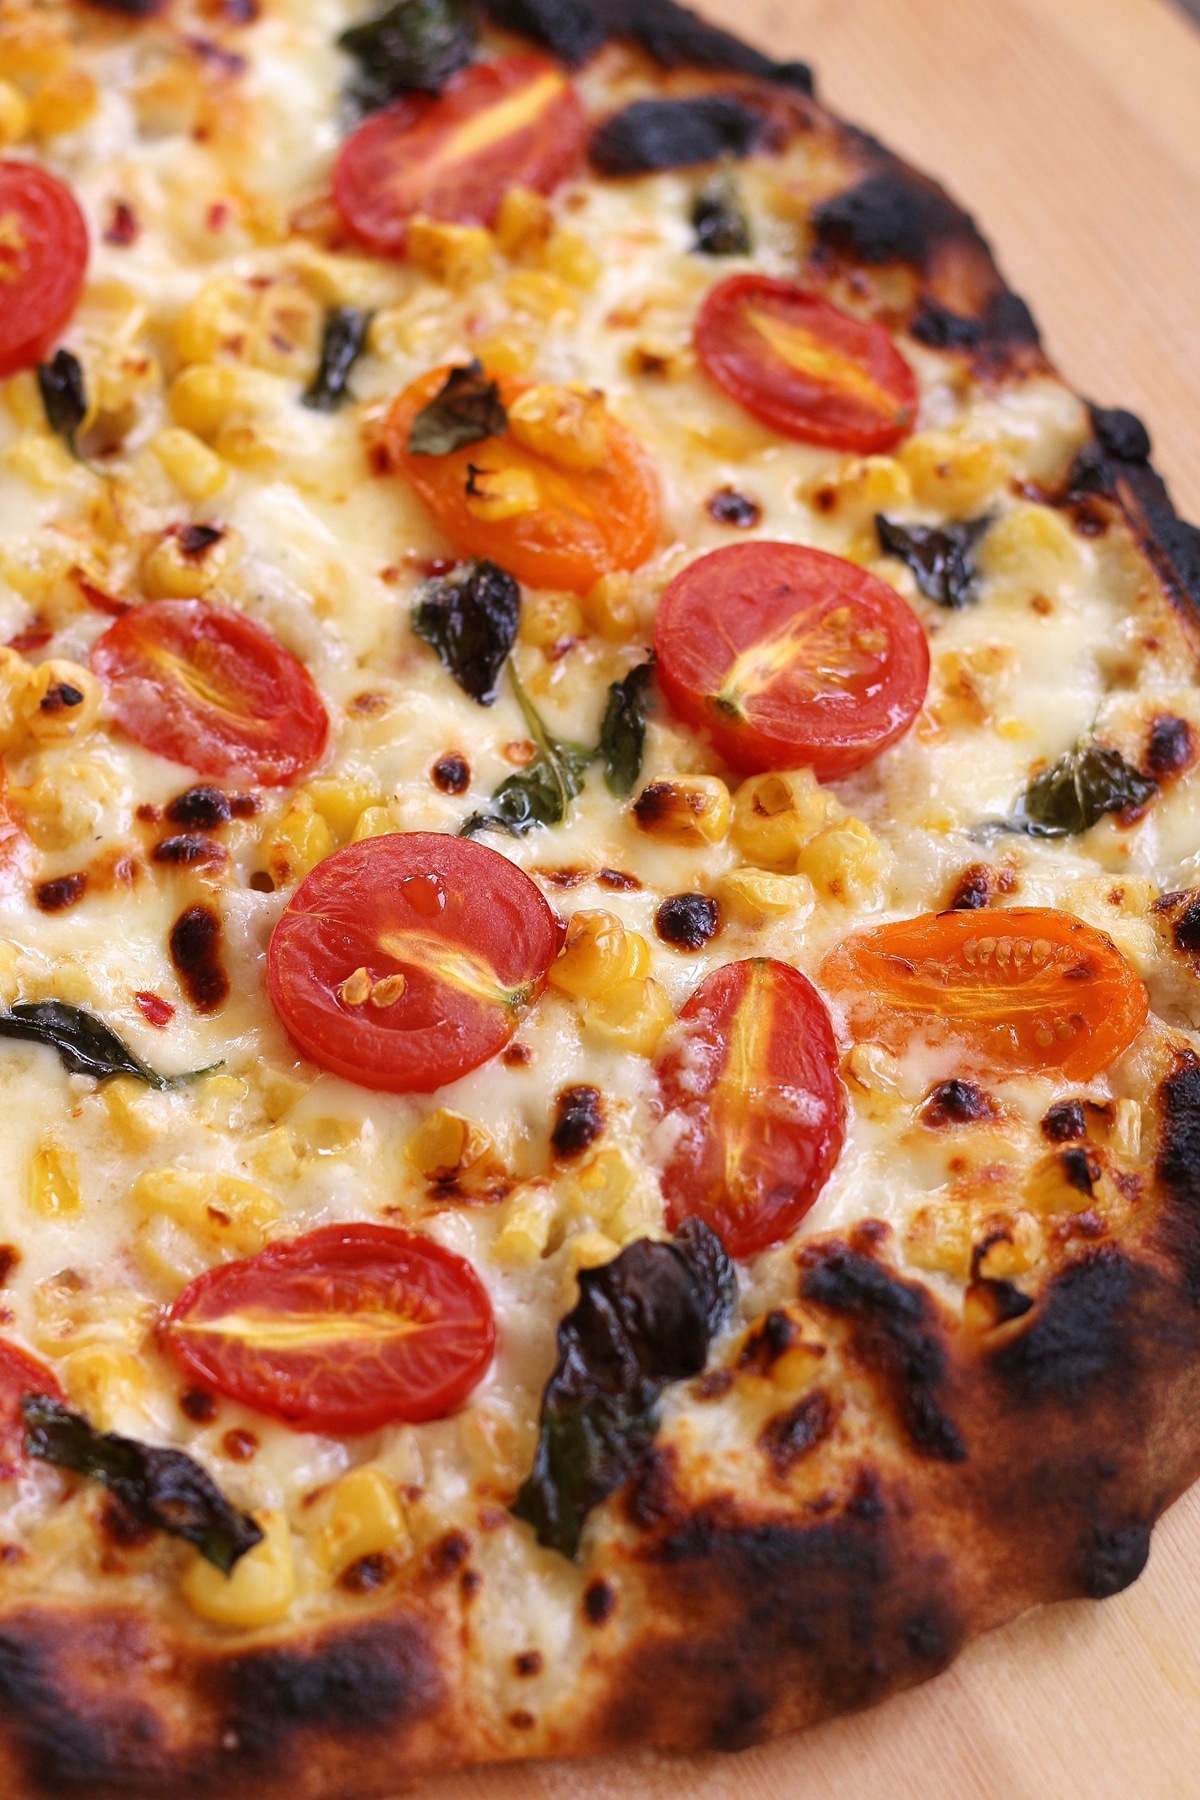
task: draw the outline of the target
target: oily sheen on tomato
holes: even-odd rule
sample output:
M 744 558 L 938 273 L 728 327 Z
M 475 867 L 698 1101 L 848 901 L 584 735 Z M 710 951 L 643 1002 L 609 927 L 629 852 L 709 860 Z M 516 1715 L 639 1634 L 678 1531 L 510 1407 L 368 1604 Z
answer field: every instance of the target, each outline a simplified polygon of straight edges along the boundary
M 820 972 L 824 987 L 845 1009 L 852 1036 L 877 1042 L 901 1054 L 917 1042 L 944 1049 L 957 1066 L 998 1073 L 1059 1072 L 1074 1081 L 1087 1081 L 1102 1073 L 1131 1046 L 1148 1018 L 1148 996 L 1142 981 L 1108 936 L 1068 914 L 1049 908 L 929 915 L 854 934 L 827 957 Z
M 708 294 L 695 327 L 695 347 L 705 371 L 744 409 L 780 434 L 810 443 L 862 454 L 890 450 L 912 429 L 917 415 L 918 393 L 915 375 L 882 325 L 853 317 L 802 286 L 765 276 L 745 274 L 723 281 Z
M 79 300 L 88 258 L 88 236 L 83 216 L 70 190 L 57 177 L 27 162 L 0 160 L 0 378 L 32 366 L 44 358 L 69 321 Z
M 587 119 L 577 92 L 565 74 L 540 57 L 518 55 L 471 65 L 449 79 L 439 96 L 409 93 L 374 115 L 345 141 L 334 167 L 334 200 L 345 228 L 377 256 L 403 256 L 411 217 L 418 213 L 437 220 L 492 227 L 507 189 L 517 185 L 548 195 L 575 169 L 582 157 L 587 135 Z
M 733 767 L 750 772 L 810 765 L 820 780 L 837 779 L 870 762 L 904 734 L 921 708 L 929 680 L 929 653 L 924 631 L 914 613 L 890 586 L 842 558 L 791 544 L 755 542 L 724 547 L 689 565 L 667 588 L 660 603 L 655 630 L 658 679 L 671 707 L 685 721 L 710 734 L 719 752 Z
M 659 1106 L 678 1132 L 662 1176 L 668 1222 L 673 1230 L 688 1216 L 700 1216 L 722 1239 L 731 1255 L 746 1258 L 788 1237 L 816 1201 L 841 1152 L 844 1134 L 844 1102 L 837 1072 L 837 1049 L 825 1005 L 811 983 L 792 966 L 768 958 L 727 964 L 708 977 L 683 1007 L 671 1043 L 657 1065 Z
M 21 1408 L 22 1401 L 29 1395 L 45 1395 L 60 1401 L 64 1398 L 59 1382 L 49 1369 L 17 1346 L 0 1339 L 0 1481 L 9 1480 L 18 1473 L 24 1461 L 25 1424 Z
M 504 856 L 472 841 L 431 832 L 387 835 L 349 846 L 320 863 L 297 889 L 273 932 L 267 953 L 270 1000 L 295 1041 L 317 1064 L 362 1086 L 393 1092 L 430 1092 L 476 1068 L 500 1051 L 513 1035 L 523 1011 L 540 992 L 561 940 L 561 924 L 534 883 Z
M 607 420 L 607 453 L 602 466 L 583 470 L 560 465 L 518 443 L 511 432 L 478 441 L 446 455 L 417 455 L 407 449 L 414 419 L 442 390 L 451 369 L 443 366 L 420 378 L 396 399 L 387 418 L 385 441 L 391 465 L 414 489 L 460 554 L 492 559 L 528 586 L 586 593 L 606 574 L 640 567 L 657 548 L 660 529 L 659 488 L 655 468 L 636 438 L 614 417 Z M 536 501 L 526 509 L 504 518 L 493 517 L 474 495 L 482 480 L 516 470 L 533 483 Z M 503 406 L 508 407 L 532 384 L 501 376 L 497 382 Z
M 460 1406 L 489 1369 L 495 1343 L 495 1324 L 487 1294 L 469 1262 L 425 1237 L 375 1224 L 326 1226 L 295 1240 L 274 1244 L 251 1258 L 209 1269 L 182 1291 L 169 1312 L 162 1334 L 166 1348 L 197 1382 L 298 1429 L 354 1436 L 397 1422 L 421 1422 L 445 1416 Z
M 328 734 L 328 716 L 308 671 L 267 630 L 237 611 L 199 600 L 163 600 L 129 608 L 98 640 L 90 659 L 124 732 L 145 748 L 216 778 L 247 778 L 266 786 L 287 784 L 302 776 L 321 756 Z

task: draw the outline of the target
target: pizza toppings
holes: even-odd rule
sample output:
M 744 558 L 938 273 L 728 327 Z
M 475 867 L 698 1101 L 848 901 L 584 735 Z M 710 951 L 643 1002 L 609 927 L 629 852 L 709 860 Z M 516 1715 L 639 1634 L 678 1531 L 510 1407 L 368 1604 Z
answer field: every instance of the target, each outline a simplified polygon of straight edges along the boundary
M 588 1513 L 624 1482 L 649 1450 L 658 1427 L 658 1402 L 664 1385 L 699 1374 L 706 1364 L 710 1342 L 730 1316 L 736 1294 L 736 1275 L 719 1239 L 700 1218 L 685 1219 L 671 1244 L 637 1240 L 604 1266 L 579 1270 L 579 1302 L 558 1324 L 558 1361 L 543 1396 L 539 1436 L 533 1471 L 521 1488 L 511 1511 L 534 1526 L 539 1543 L 574 1558 Z
M 736 176 L 732 168 L 727 167 L 697 192 L 691 210 L 691 222 L 696 234 L 695 248 L 699 253 L 715 257 L 750 255 L 753 247 L 749 218 L 742 200 Z
M 875 523 L 879 545 L 883 555 L 896 557 L 910 569 L 922 593 L 939 605 L 951 609 L 962 608 L 977 599 L 978 572 L 972 558 L 973 548 L 993 522 L 991 516 L 969 521 L 953 522 L 941 527 L 916 525 L 904 526 L 880 514 L 876 516 Z
M 19 1473 L 24 1461 L 25 1420 L 21 1405 L 28 1396 L 36 1395 L 57 1401 L 63 1400 L 59 1382 L 49 1368 L 9 1341 L 0 1339 L 0 1482 L 10 1480 Z
M 103 634 L 92 651 L 92 668 L 103 681 L 116 718 L 127 735 L 147 749 L 216 778 L 249 778 L 269 787 L 288 784 L 310 769 L 325 748 L 329 721 L 318 692 L 304 667 L 264 628 L 235 610 L 195 599 L 154 601 L 128 610 Z
M 721 755 L 735 767 L 749 771 L 811 766 L 820 781 L 843 777 L 877 757 L 906 732 L 924 701 L 929 672 L 929 651 L 919 620 L 890 586 L 844 560 L 792 544 L 757 543 L 724 547 L 692 563 L 670 584 L 660 603 L 654 632 L 659 682 L 672 709 L 687 722 L 710 733 Z
M 210 1068 L 172 1077 L 164 1077 L 142 1063 L 105 1022 L 84 1009 L 56 1000 L 18 1003 L 0 1013 L 0 1036 L 41 1044 L 55 1050 L 66 1073 L 87 1076 L 100 1081 L 116 1076 L 128 1076 L 159 1092 L 187 1085 L 212 1072 Z
M 97 1480 L 113 1494 L 133 1520 L 146 1529 L 159 1530 L 190 1542 L 208 1562 L 228 1576 L 240 1558 L 263 1539 L 263 1532 L 251 1516 L 234 1508 L 200 1465 L 183 1451 L 146 1445 L 124 1436 L 96 1431 L 87 1420 L 47 1392 L 27 1396 L 23 1402 L 27 1454 L 66 1470 Z
M 435 650 L 441 662 L 465 693 L 482 705 L 492 705 L 498 696 L 500 678 L 515 640 L 520 618 L 520 589 L 510 575 L 489 561 L 474 561 L 425 582 L 413 608 L 413 631 Z
M 605 779 L 609 790 L 615 797 L 626 798 L 631 794 L 641 772 L 645 740 L 646 701 L 653 673 L 653 661 L 635 666 L 625 677 L 610 685 L 600 733 L 599 752 L 606 764 Z
M 302 403 L 315 411 L 332 412 L 351 397 L 347 385 L 350 373 L 364 349 L 372 314 L 346 305 L 330 309 L 325 319 L 318 368 L 312 383 L 302 396 Z
M 371 117 L 343 145 L 334 168 L 334 198 L 343 224 L 355 239 L 376 255 L 398 257 L 405 253 L 410 221 L 415 215 L 467 225 L 494 226 L 505 192 L 517 184 L 541 194 L 549 194 L 574 170 L 582 155 L 587 127 L 582 105 L 570 80 L 550 63 L 527 54 L 469 65 L 447 80 L 439 96 L 407 94 Z
M 508 417 L 495 381 L 487 377 L 478 361 L 452 368 L 438 392 L 419 410 L 411 425 L 406 446 L 409 455 L 444 456 L 493 436 L 502 436 L 508 428 Z
M 844 1008 L 849 1028 L 857 1040 L 868 1039 L 900 1053 L 915 1040 L 941 1048 L 970 1071 L 1041 1073 L 1056 1070 L 1072 1081 L 1088 1081 L 1108 1069 L 1134 1042 L 1148 1017 L 1148 995 L 1139 977 L 1107 936 L 1067 914 L 1046 908 L 1008 910 L 986 915 L 958 912 L 926 916 L 854 934 L 827 957 L 821 969 L 822 984 Z
M 396 0 L 383 11 L 342 32 L 336 41 L 360 66 L 348 92 L 350 103 L 361 113 L 374 112 L 410 89 L 438 94 L 450 77 L 470 61 L 476 39 L 475 20 L 465 0 Z
M 585 772 L 595 753 L 583 745 L 553 738 L 530 701 L 514 667 L 510 666 L 510 677 L 531 736 L 535 752 L 519 773 L 505 779 L 493 794 L 489 811 L 473 813 L 460 829 L 460 836 L 469 837 L 480 830 L 497 829 L 519 837 L 537 826 L 552 826 L 562 823 L 568 815 L 571 801 L 581 793 Z
M 745 157 L 760 146 L 768 129 L 764 112 L 735 94 L 712 93 L 679 99 L 648 99 L 635 101 L 597 126 L 589 145 L 590 160 L 600 175 L 622 177 L 719 161 L 724 156 Z
M 1036 837 L 1058 837 L 1077 835 L 1090 829 L 1106 814 L 1136 813 L 1156 798 L 1159 784 L 1128 764 L 1117 750 L 1083 742 L 1033 780 L 1021 800 L 1010 823 Z
M 727 964 L 710 975 L 689 999 L 658 1063 L 659 1105 L 679 1130 L 662 1175 L 669 1224 L 696 1213 L 718 1233 L 731 1255 L 746 1258 L 789 1236 L 815 1202 L 842 1150 L 844 1109 L 833 1032 L 821 997 L 803 975 L 789 965 L 767 958 Z
M 330 1225 L 293 1240 L 273 1244 L 254 1257 L 210 1269 L 184 1289 L 170 1310 L 163 1332 L 164 1344 L 192 1379 L 296 1429 L 353 1437 L 401 1421 L 412 1423 L 441 1418 L 457 1409 L 488 1372 L 495 1344 L 495 1326 L 488 1296 L 468 1262 L 427 1238 L 379 1224 Z
M 36 376 L 43 407 L 49 429 L 62 439 L 73 456 L 78 454 L 77 435 L 87 415 L 88 405 L 82 368 L 77 358 L 68 350 L 60 348 L 49 362 L 37 364 Z
M 397 833 L 352 844 L 323 861 L 297 888 L 272 935 L 268 955 L 268 987 L 275 1009 L 302 1050 L 320 1066 L 366 1087 L 399 1093 L 432 1091 L 486 1062 L 508 1044 L 525 1009 L 540 991 L 559 947 L 559 923 L 535 884 L 506 858 L 473 842 L 430 833 Z
M 88 240 L 85 222 L 71 191 L 55 176 L 26 161 L 0 161 L 0 378 L 35 365 L 63 331 L 74 311 L 82 289 L 88 256 Z
M 712 290 L 701 309 L 695 332 L 696 351 L 708 375 L 747 411 L 774 430 L 793 439 L 858 453 L 881 452 L 892 448 L 914 427 L 918 397 L 915 375 L 882 325 L 854 318 L 802 286 L 762 275 L 735 275 Z

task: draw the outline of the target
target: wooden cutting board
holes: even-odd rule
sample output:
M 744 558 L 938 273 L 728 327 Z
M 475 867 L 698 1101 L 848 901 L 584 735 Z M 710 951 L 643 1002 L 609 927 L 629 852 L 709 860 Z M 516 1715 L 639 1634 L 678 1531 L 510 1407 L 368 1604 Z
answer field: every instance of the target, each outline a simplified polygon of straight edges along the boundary
M 979 218 L 1012 285 L 1031 301 L 1051 353 L 1068 379 L 1091 398 L 1136 409 L 1152 428 L 1158 462 L 1184 511 L 1200 521 L 1200 33 L 1162 0 L 696 0 L 709 15 L 773 50 L 810 58 L 830 104 L 942 179 Z M 452 1776 L 422 1786 L 418 1800 L 1023 1800 L 1196 1800 L 1200 1793 L 1200 1487 L 1178 1503 L 1156 1532 L 1150 1568 L 1134 1589 L 1106 1603 L 1052 1607 L 976 1644 L 942 1677 L 871 1712 L 734 1757 L 617 1759 L 584 1765 L 533 1765 Z

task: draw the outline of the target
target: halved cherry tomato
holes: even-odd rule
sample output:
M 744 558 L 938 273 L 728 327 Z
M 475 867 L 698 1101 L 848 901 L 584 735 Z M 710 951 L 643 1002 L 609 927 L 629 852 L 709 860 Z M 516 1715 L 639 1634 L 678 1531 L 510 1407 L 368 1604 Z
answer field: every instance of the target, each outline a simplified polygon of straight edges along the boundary
M 425 1237 L 371 1223 L 326 1226 L 294 1240 L 273 1244 L 252 1258 L 211 1268 L 182 1290 L 163 1325 L 163 1342 L 193 1379 L 297 1429 L 356 1436 L 398 1421 L 420 1422 L 444 1416 L 459 1407 L 487 1372 L 495 1345 L 495 1324 L 488 1296 L 469 1262 Z
M 1054 1070 L 1074 1081 L 1087 1081 L 1103 1072 L 1133 1043 L 1147 1019 L 1148 997 L 1143 983 L 1109 937 L 1072 916 L 1050 909 L 1030 908 L 985 913 L 955 912 L 920 917 L 852 935 L 825 959 L 820 978 L 830 994 L 847 1008 L 849 1027 L 856 1039 L 869 1039 L 901 1052 L 917 1041 L 949 1048 L 956 1064 L 986 1071 L 1035 1073 Z
M 24 1462 L 25 1424 L 21 1409 L 21 1401 L 29 1395 L 44 1395 L 60 1401 L 65 1399 L 59 1382 L 47 1367 L 11 1343 L 0 1339 L 0 1481 L 10 1479 L 18 1473 Z
M 699 1216 L 719 1234 L 733 1257 L 748 1257 L 788 1237 L 813 1205 L 839 1157 L 844 1137 L 844 1103 L 837 1073 L 837 1051 L 828 1014 L 813 985 L 792 966 L 765 958 L 720 967 L 702 983 L 679 1013 L 680 1029 L 658 1063 L 659 1102 L 680 1130 L 662 1176 L 668 1222 L 673 1230 L 689 1215 Z
M 694 329 L 697 353 L 708 374 L 747 411 L 783 435 L 811 443 L 864 454 L 885 451 L 896 445 L 914 426 L 918 402 L 916 377 L 882 325 L 854 318 L 808 290 L 783 280 L 750 274 L 731 277 L 709 292 Z
M 83 216 L 70 190 L 56 177 L 29 162 L 0 162 L 0 378 L 41 361 L 67 324 L 78 302 L 88 258 L 88 236 Z
M 334 167 L 334 200 L 345 228 L 376 255 L 403 256 L 411 217 L 418 213 L 440 220 L 492 227 L 507 189 L 518 184 L 547 195 L 581 162 L 588 125 L 579 96 L 567 76 L 548 61 L 530 55 L 473 64 L 450 79 L 439 96 L 409 94 L 376 113 L 345 141 Z
M 929 654 L 924 630 L 913 612 L 891 587 L 855 565 L 826 553 L 788 544 L 755 542 L 724 547 L 693 562 L 666 588 L 654 627 L 659 681 L 672 708 L 687 722 L 710 733 L 720 753 L 733 767 L 750 771 L 811 765 L 821 781 L 842 777 L 877 757 L 907 730 L 924 701 L 929 675 Z
M 471 840 L 433 833 L 408 833 L 363 840 L 328 857 L 300 884 L 274 930 L 267 953 L 270 999 L 298 1046 L 320 1066 L 366 1087 L 395 1092 L 429 1092 L 464 1075 L 498 1053 L 513 1035 L 523 1010 L 540 992 L 561 940 L 561 926 L 537 886 L 506 857 Z
M 394 401 L 386 423 L 385 440 L 391 463 L 411 484 L 454 546 L 464 555 L 491 558 L 528 586 L 586 593 L 605 574 L 639 567 L 655 551 L 660 531 L 659 488 L 652 463 L 634 436 L 615 419 L 609 418 L 607 458 L 603 467 L 583 471 L 558 465 L 519 444 L 511 434 L 489 438 L 444 456 L 410 455 L 407 445 L 414 418 L 443 388 L 450 369 L 442 366 L 417 380 Z M 470 489 L 480 483 L 473 470 L 489 475 L 514 469 L 532 475 L 539 497 L 535 508 L 506 518 L 488 520 L 472 509 Z M 531 386 L 528 382 L 500 376 L 497 384 L 506 407 Z
M 90 665 L 103 682 L 120 726 L 137 744 L 213 778 L 244 777 L 268 786 L 287 785 L 309 769 L 324 750 L 329 721 L 318 691 L 303 666 L 267 630 L 239 612 L 198 600 L 162 600 L 130 608 L 98 639 Z

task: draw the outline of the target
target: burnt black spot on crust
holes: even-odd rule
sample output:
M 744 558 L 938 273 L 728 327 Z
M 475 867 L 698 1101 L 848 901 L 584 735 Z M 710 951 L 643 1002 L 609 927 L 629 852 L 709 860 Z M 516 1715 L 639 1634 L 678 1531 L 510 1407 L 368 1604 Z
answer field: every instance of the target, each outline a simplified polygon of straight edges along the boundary
M 219 917 L 207 906 L 195 905 L 184 910 L 175 923 L 169 937 L 169 952 L 181 984 L 195 1008 L 204 1014 L 217 1010 L 229 995 L 230 983 L 222 961 L 223 928 Z
M 1148 773 L 1159 781 L 1187 770 L 1195 760 L 1196 753 L 1192 730 L 1187 720 L 1170 715 L 1160 715 L 1151 722 L 1146 757 Z
M 827 1394 L 819 1389 L 806 1395 L 793 1407 L 769 1420 L 760 1433 L 759 1441 L 776 1476 L 783 1479 L 800 1460 L 828 1435 L 833 1423 L 834 1409 Z
M 1089 410 L 1094 432 L 1100 445 L 1107 454 L 1120 460 L 1138 463 L 1148 463 L 1152 453 L 1152 440 L 1143 422 L 1133 412 L 1119 408 L 1103 408 L 1091 404 Z
M 671 896 L 662 902 L 656 913 L 655 924 L 657 936 L 679 950 L 692 953 L 701 950 L 720 931 L 720 911 L 717 901 L 701 894 L 689 893 Z
M 233 816 L 231 797 L 222 790 L 202 784 L 177 795 L 166 807 L 165 816 L 168 821 L 186 831 L 207 831 L 229 823 Z
M 996 1110 L 995 1104 L 982 1088 L 972 1081 L 954 1078 L 935 1087 L 930 1093 L 921 1112 L 922 1123 L 932 1129 L 968 1124 L 995 1116 Z
M 923 1454 L 950 1462 L 963 1461 L 968 1453 L 956 1426 L 939 1405 L 938 1397 L 946 1371 L 947 1358 L 928 1292 L 919 1284 L 905 1281 L 874 1261 L 835 1242 L 806 1252 L 800 1294 L 806 1299 L 854 1321 L 857 1352 L 882 1376 L 912 1441 Z
M 1200 1308 L 1200 1062 L 1188 1052 L 1172 1075 L 1162 1085 L 1159 1092 L 1161 1140 L 1158 1161 L 1158 1176 L 1174 1204 L 1167 1226 L 1167 1239 L 1179 1262 L 1187 1296 L 1192 1305 Z
M 1124 1385 L 1132 1374 L 1132 1351 L 1126 1316 L 1133 1288 L 1133 1271 L 1123 1251 L 1108 1244 L 1066 1268 L 1049 1286 L 1026 1331 L 996 1352 L 992 1366 L 1015 1398 L 1030 1405 L 1046 1399 L 1079 1399 L 1109 1377 Z
M 1177 949 L 1185 956 L 1200 956 L 1200 895 L 1190 901 L 1174 922 L 1172 929 L 1173 940 Z
M 1051 1142 L 1058 1143 L 1074 1142 L 1086 1137 L 1087 1123 L 1083 1103 L 1077 1098 L 1056 1103 L 1048 1110 L 1041 1122 L 1041 1131 Z
M 685 65 L 745 75 L 782 84 L 810 96 L 813 90 L 812 70 L 803 62 L 778 63 L 673 0 L 487 0 L 488 11 L 496 22 L 533 38 L 572 67 L 582 64 L 612 36 L 637 40 L 662 66 L 673 68 Z
M 617 1594 L 612 1584 L 603 1579 L 596 1579 L 588 1584 L 583 1597 L 583 1611 L 589 1623 L 598 1627 L 608 1622 L 615 1612 L 617 1605 Z
M 932 187 L 898 169 L 871 174 L 851 188 L 819 204 L 812 213 L 812 223 L 821 244 L 862 263 L 874 266 L 903 261 L 924 272 L 939 238 L 957 227 L 961 216 L 949 200 Z
M 1151 1530 L 1149 1525 L 1139 1521 L 1114 1530 L 1096 1530 L 1084 1553 L 1081 1586 L 1089 1598 L 1104 1599 L 1123 1591 L 1137 1580 L 1146 1566 L 1150 1552 Z
M 588 1149 L 602 1133 L 604 1126 L 602 1096 L 598 1089 L 585 1085 L 576 1085 L 559 1092 L 556 1102 L 556 1118 L 551 1134 L 551 1145 L 556 1157 L 566 1159 L 578 1156 Z
M 760 145 L 767 130 L 764 112 L 733 94 L 712 94 L 682 99 L 645 99 L 636 101 L 600 123 L 593 133 L 588 152 L 594 168 L 604 176 L 621 177 L 715 162 L 725 156 L 744 157 Z
M 83 872 L 77 872 L 42 882 L 35 890 L 35 900 L 39 910 L 49 913 L 57 913 L 73 907 L 83 898 L 87 887 L 87 875 Z

